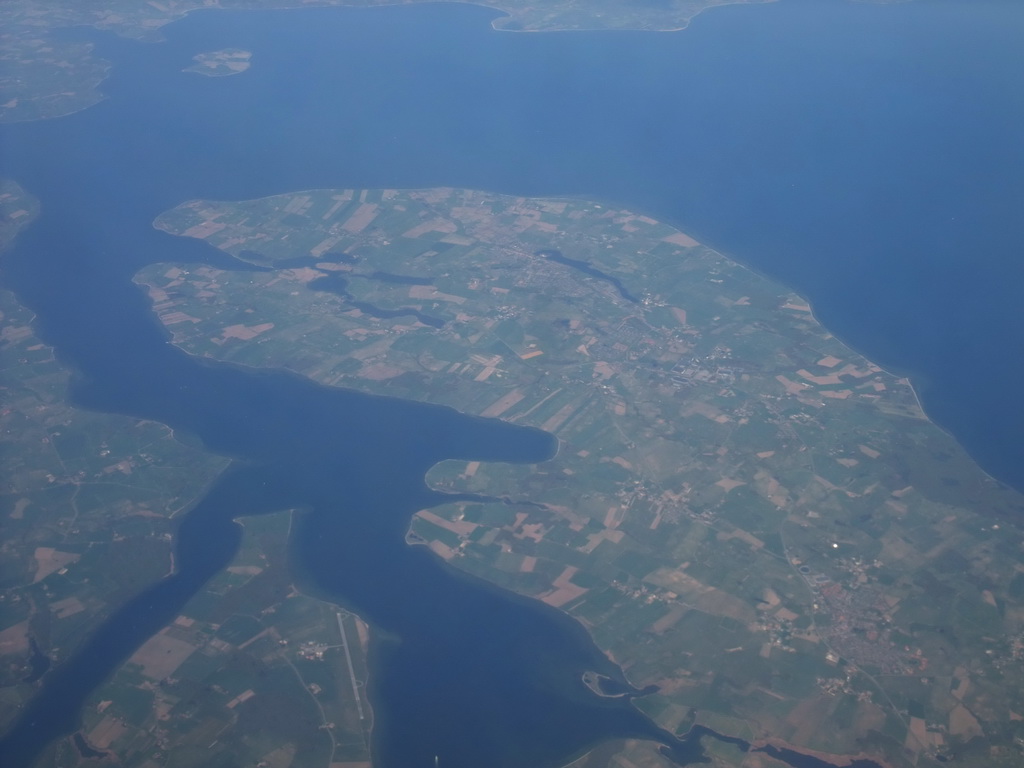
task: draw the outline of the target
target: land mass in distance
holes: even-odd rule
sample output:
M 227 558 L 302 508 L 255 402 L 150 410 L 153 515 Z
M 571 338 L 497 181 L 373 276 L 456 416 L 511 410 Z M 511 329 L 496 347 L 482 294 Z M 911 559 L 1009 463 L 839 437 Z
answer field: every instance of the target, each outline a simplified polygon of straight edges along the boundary
M 0 122 L 14 122 L 59 117 L 84 109 L 103 99 L 100 85 L 107 75 L 109 64 L 93 55 L 93 45 L 53 34 L 55 30 L 83 26 L 112 31 L 125 37 L 154 41 L 159 40 L 159 29 L 191 12 L 203 9 L 250 10 L 344 6 L 359 7 L 419 3 L 432 0 L 167 0 L 142 3 L 131 0 L 106 0 L 90 3 L 29 0 L 6 0 L 0 8 Z M 524 0 L 498 0 L 472 3 L 507 13 L 494 21 L 495 28 L 513 31 L 596 30 L 601 29 L 681 30 L 699 13 L 714 6 L 772 0 L 679 0 L 669 3 L 632 3 L 615 0 L 549 0 L 535 3 Z

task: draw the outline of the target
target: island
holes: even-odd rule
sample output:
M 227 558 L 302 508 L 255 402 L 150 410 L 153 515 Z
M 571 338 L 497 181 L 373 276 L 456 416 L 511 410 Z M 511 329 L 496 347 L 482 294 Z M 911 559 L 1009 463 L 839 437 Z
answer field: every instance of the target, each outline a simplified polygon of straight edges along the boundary
M 221 77 L 241 74 L 251 66 L 252 52 L 235 48 L 228 48 L 220 50 L 199 54 L 193 57 L 194 63 L 183 70 L 211 77 Z
M 545 429 L 560 441 L 555 459 L 534 465 L 445 462 L 427 476 L 434 488 L 475 496 L 417 513 L 407 538 L 455 567 L 558 608 L 582 623 L 639 693 L 633 703 L 670 732 L 702 726 L 762 748 L 755 754 L 718 741 L 705 745 L 719 765 L 780 765 L 788 750 L 842 765 L 861 758 L 886 766 L 937 765 L 954 758 L 964 766 L 1018 766 L 1024 737 L 1024 569 L 1020 568 L 1022 496 L 986 475 L 952 438 L 926 418 L 908 381 L 866 360 L 820 326 L 806 301 L 649 216 L 596 202 L 509 197 L 465 189 L 304 191 L 244 202 L 189 201 L 158 217 L 156 227 L 175 235 L 203 240 L 253 268 L 226 271 L 195 264 L 153 264 L 136 275 L 175 344 L 193 355 L 259 368 L 286 368 L 321 383 L 452 406 L 467 413 Z M 650 743 L 625 742 L 582 759 L 577 765 L 668 766 Z M 86 717 L 92 723 L 110 696 L 100 693 Z M 144 687 L 130 664 L 116 678 Z M 217 701 L 226 708 L 238 693 L 226 688 Z M 186 614 L 185 622 L 224 620 Z
M 41 3 L 36 0 L 7 0 L 0 5 L 0 122 L 17 122 L 53 118 L 71 114 L 98 103 L 103 97 L 100 87 L 108 72 L 108 63 L 93 54 L 93 45 L 54 33 L 58 30 L 83 26 L 112 31 L 126 38 L 159 42 L 160 28 L 198 9 L 250 10 L 316 7 L 394 5 L 396 0 L 165 0 L 140 3 L 133 0 L 105 0 L 88 3 Z M 708 8 L 736 3 L 769 2 L 773 0 L 687 0 L 670 3 L 624 3 L 614 0 L 582 3 L 577 0 L 551 0 L 541 3 L 524 0 L 489 0 L 476 3 L 505 13 L 494 21 L 494 28 L 514 31 L 593 30 L 613 29 L 674 30 L 685 28 L 692 18 Z M 222 74 L 234 74 L 241 60 L 232 59 L 214 67 Z M 187 69 L 209 74 L 207 58 Z M 428 2 L 433 0 L 398 0 L 405 3 Z

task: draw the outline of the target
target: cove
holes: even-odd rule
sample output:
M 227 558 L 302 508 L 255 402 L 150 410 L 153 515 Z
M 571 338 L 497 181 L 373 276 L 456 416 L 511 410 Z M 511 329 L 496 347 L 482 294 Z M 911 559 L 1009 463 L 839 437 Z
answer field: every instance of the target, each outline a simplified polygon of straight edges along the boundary
M 303 509 L 293 542 L 298 572 L 404 643 L 379 648 L 373 688 L 378 717 L 375 753 L 381 765 L 430 765 L 436 753 L 449 765 L 554 766 L 605 737 L 642 736 L 670 743 L 681 763 L 700 757 L 698 744 L 677 745 L 624 702 L 589 695 L 578 679 L 584 668 L 616 675 L 579 627 L 556 613 L 446 570 L 402 538 L 411 513 L 438 500 L 421 482 L 426 468 L 445 458 L 539 462 L 553 449 L 545 435 L 461 416 L 452 411 L 316 387 L 295 377 L 196 362 L 172 348 L 130 278 L 141 265 L 158 261 L 188 261 L 243 268 L 205 246 L 155 232 L 149 224 L 161 212 L 191 197 L 242 199 L 301 188 L 463 186 L 530 195 L 581 195 L 616 200 L 666 219 L 806 293 L 827 325 L 874 359 L 914 372 L 925 386 L 925 405 L 994 472 L 1024 486 L 1015 378 L 1024 330 L 1017 290 L 1024 267 L 1013 254 L 1024 224 L 1014 214 L 1024 196 L 1019 137 L 1024 118 L 1020 93 L 1022 10 L 1009 3 L 870 5 L 787 2 L 772 6 L 717 8 L 679 35 L 617 34 L 519 35 L 490 31 L 491 10 L 461 6 L 195 14 L 166 29 L 167 42 L 149 46 L 95 34 L 100 53 L 115 63 L 103 104 L 64 119 L 2 128 L 2 169 L 41 199 L 44 214 L 5 257 L 5 280 L 38 316 L 38 331 L 79 374 L 72 394 L 84 407 L 154 419 L 199 436 L 209 450 L 237 458 L 236 465 L 184 521 L 178 537 L 180 572 L 130 603 L 93 637 L 86 652 L 45 675 L 43 690 L 3 747 L 18 766 L 71 727 L 88 693 L 226 562 L 238 542 L 233 517 L 291 508 Z M 228 46 L 254 50 L 253 67 L 239 78 L 202 79 L 179 72 L 196 53 Z

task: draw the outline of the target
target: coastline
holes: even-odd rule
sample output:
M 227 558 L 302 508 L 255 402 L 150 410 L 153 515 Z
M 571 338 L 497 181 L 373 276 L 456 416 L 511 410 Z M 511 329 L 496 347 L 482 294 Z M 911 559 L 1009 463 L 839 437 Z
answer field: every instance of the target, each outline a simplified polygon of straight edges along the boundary
M 693 11 L 680 23 L 674 25 L 653 23 L 645 26 L 600 26 L 564 27 L 559 26 L 537 29 L 517 29 L 508 26 L 534 9 L 527 7 L 519 12 L 477 0 L 391 0 L 367 4 L 341 0 L 314 0 L 300 4 L 271 4 L 255 7 L 199 6 L 180 10 L 176 8 L 162 9 L 165 14 L 141 19 L 137 25 L 126 24 L 103 26 L 104 20 L 84 21 L 71 26 L 57 25 L 46 28 L 44 34 L 51 34 L 57 31 L 82 26 L 98 32 L 109 32 L 126 39 L 140 39 L 151 44 L 161 44 L 160 30 L 198 11 L 230 11 L 234 12 L 281 11 L 326 8 L 366 9 L 442 3 L 476 6 L 501 14 L 489 23 L 492 30 L 500 32 L 538 33 L 579 32 L 639 32 L 668 33 L 684 31 L 697 16 L 715 8 L 730 5 L 744 5 L 773 3 L 779 0 L 711 0 L 710 4 Z M 101 76 L 89 86 L 89 102 L 67 110 L 36 117 L 0 117 L 0 124 L 15 124 L 57 119 L 75 114 L 105 101 L 107 97 L 102 91 L 102 86 L 109 78 L 112 66 L 108 61 Z M 65 97 L 64 91 L 32 97 L 34 99 Z M 187 67 L 183 71 L 212 76 L 222 76 Z M 83 54 L 86 60 L 102 61 L 90 50 Z M 239 71 L 224 74 L 243 74 Z
M 814 306 L 814 302 L 771 275 L 767 274 L 743 258 L 718 247 L 696 235 L 691 235 L 695 230 L 684 231 L 677 225 L 666 219 L 665 223 L 686 235 L 691 236 L 726 260 L 750 272 L 771 283 L 781 287 L 806 304 L 810 309 L 809 314 L 817 325 L 825 330 L 845 347 L 861 358 L 874 365 L 898 381 L 902 381 L 912 394 L 923 420 L 934 426 L 959 446 L 971 459 L 979 470 L 990 480 L 1000 485 L 1019 489 L 989 472 L 947 426 L 932 417 L 921 398 L 919 387 L 928 385 L 927 378 L 922 374 L 906 369 L 899 368 L 890 364 L 884 365 L 874 360 L 865 352 L 842 336 L 833 332 L 831 328 L 818 319 Z M 859 2 L 882 5 L 908 3 L 916 0 L 847 0 L 851 2 Z M 915 385 L 914 379 L 924 380 Z M 1024 527 L 1024 519 L 1017 523 Z
M 525 197 L 501 194 L 490 192 L 445 187 L 436 188 L 357 190 L 322 189 L 312 190 L 301 190 L 267 196 L 244 201 L 186 201 L 171 211 L 185 208 L 201 218 L 207 218 L 212 215 L 221 216 L 224 212 L 235 204 L 242 206 L 245 213 L 239 213 L 246 222 L 253 211 L 268 208 L 275 208 L 299 197 L 322 196 L 330 196 L 335 200 L 338 193 L 344 193 L 347 200 L 354 200 L 355 191 L 360 193 L 359 202 L 365 206 L 365 200 L 376 200 L 378 195 L 389 201 L 407 197 L 419 200 L 430 200 L 435 206 L 454 197 L 460 200 L 497 205 L 525 204 L 536 207 L 545 204 L 558 204 L 566 202 L 566 198 L 554 197 Z M 877 375 L 881 374 L 886 381 L 908 388 L 918 411 L 912 417 L 929 426 L 933 423 L 922 410 L 916 392 L 909 381 L 875 365 L 868 359 L 829 332 L 813 314 L 809 305 L 794 292 L 782 283 L 757 272 L 737 259 L 729 257 L 718 250 L 705 245 L 699 247 L 704 268 L 711 268 L 718 264 L 728 265 L 730 279 L 737 279 L 733 273 L 747 276 L 749 280 L 764 284 L 766 295 L 769 294 L 782 304 L 783 308 L 800 309 L 800 328 L 807 326 L 815 331 L 813 337 L 832 341 L 849 355 L 833 350 L 833 352 L 855 368 L 861 370 L 865 365 Z M 548 602 L 541 596 L 529 592 L 517 591 L 513 587 L 512 591 L 527 600 L 541 600 L 558 609 L 560 613 L 576 620 L 576 624 L 589 633 L 592 628 L 568 610 L 568 606 L 561 603 Z M 373 382 L 343 378 L 325 386 L 353 388 L 358 391 L 376 394 L 379 385 Z M 695 239 L 686 234 L 677 226 L 650 219 L 651 226 L 658 226 L 659 237 L 667 230 L 672 233 L 668 237 L 683 235 L 681 239 L 694 244 Z M 162 215 L 154 222 L 154 226 L 166 232 L 181 235 L 181 226 L 192 226 L 179 221 L 172 227 Z M 630 208 L 626 210 L 609 210 L 608 214 L 614 217 L 622 216 L 629 220 L 633 217 L 643 215 L 637 213 L 636 209 Z M 242 247 L 246 237 L 251 236 L 251 230 L 242 229 L 242 240 L 237 240 L 237 232 L 233 235 L 229 232 L 223 236 L 231 236 L 232 248 Z M 437 483 L 435 478 L 428 477 L 428 484 L 432 490 L 444 493 L 451 490 Z M 430 545 L 427 541 L 412 541 L 407 535 L 406 544 L 412 546 Z M 181 337 L 179 346 L 187 351 L 189 347 L 188 335 Z M 598 209 L 604 208 L 604 204 L 588 200 L 588 205 Z M 457 572 L 463 571 L 461 567 L 452 564 L 444 563 L 447 567 Z M 445 405 L 423 395 L 421 401 Z M 443 506 L 451 501 L 446 499 L 437 499 L 437 506 Z M 465 574 L 479 579 L 483 577 L 471 570 Z M 561 437 L 558 442 L 559 450 L 556 456 L 563 455 Z M 444 472 L 445 461 L 434 466 Z M 448 460 L 447 463 L 464 463 L 464 460 Z M 137 281 L 156 287 L 156 283 L 150 283 L 137 279 Z M 227 220 L 238 220 L 229 212 Z M 780 332 L 788 338 L 790 333 L 784 330 Z M 510 589 L 507 585 L 502 584 L 498 588 Z M 438 470 L 432 468 L 429 472 L 437 474 Z M 267 370 L 261 366 L 256 366 L 257 370 Z M 351 247 L 344 244 L 341 249 Z M 265 226 L 272 226 L 268 220 Z M 377 266 L 370 262 L 368 266 Z M 660 302 L 652 306 L 661 306 Z M 477 411 L 468 411 L 475 415 Z M 883 399 L 888 395 L 881 394 Z M 504 470 L 498 469 L 499 474 Z M 801 330 L 801 334 L 807 331 Z M 464 492 L 470 492 L 467 488 Z

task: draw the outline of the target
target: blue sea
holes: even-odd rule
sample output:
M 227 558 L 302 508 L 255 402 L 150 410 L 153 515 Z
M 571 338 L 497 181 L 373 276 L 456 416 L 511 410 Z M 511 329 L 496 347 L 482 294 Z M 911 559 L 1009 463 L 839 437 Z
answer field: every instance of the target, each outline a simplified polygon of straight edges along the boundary
M 498 12 L 463 4 L 267 12 L 201 11 L 165 28 L 163 43 L 139 43 L 81 30 L 113 64 L 103 103 L 67 118 L 0 128 L 0 170 L 42 199 L 43 215 L 4 258 L 3 280 L 38 316 L 38 331 L 77 372 L 74 397 L 84 407 L 154 419 L 198 435 L 208 448 L 238 461 L 186 520 L 177 543 L 180 572 L 116 613 L 82 654 L 45 675 L 42 692 L 2 747 L 14 764 L 26 764 L 49 740 L 73 729 L 83 698 L 229 560 L 239 538 L 232 517 L 294 507 L 308 509 L 292 541 L 299 571 L 402 643 L 377 646 L 374 688 L 376 756 L 381 766 L 479 766 L 555 766 L 606 737 L 642 736 L 670 743 L 680 764 L 699 757 L 698 744 L 675 744 L 625 702 L 589 696 L 577 675 L 608 663 L 577 625 L 559 613 L 451 573 L 402 540 L 409 514 L 435 499 L 421 481 L 426 468 L 445 457 L 537 462 L 554 450 L 549 436 L 437 408 L 327 389 L 283 373 L 259 373 L 192 360 L 171 347 L 131 276 L 154 261 L 203 261 L 233 267 L 209 247 L 152 230 L 153 217 L 189 198 L 244 199 L 305 188 L 463 186 L 524 195 L 571 195 L 610 201 L 658 217 L 804 295 L 826 327 L 866 356 L 912 378 L 928 412 L 998 478 L 1024 489 L 1024 411 L 1018 399 L 1024 364 L 1024 3 L 940 0 L 880 5 L 836 0 L 786 0 L 775 4 L 717 7 L 679 33 L 502 33 L 490 28 Z M 181 73 L 195 54 L 229 46 L 253 51 L 253 66 L 242 76 L 214 79 Z

